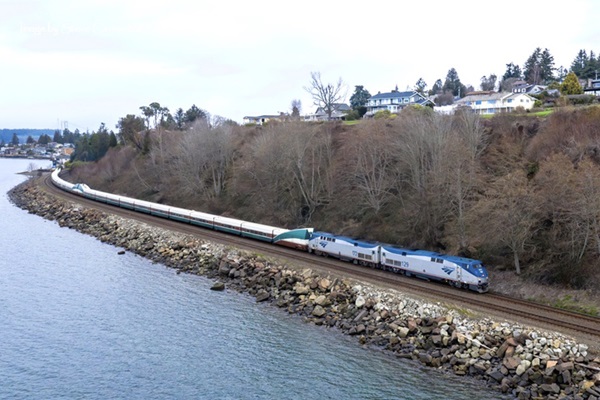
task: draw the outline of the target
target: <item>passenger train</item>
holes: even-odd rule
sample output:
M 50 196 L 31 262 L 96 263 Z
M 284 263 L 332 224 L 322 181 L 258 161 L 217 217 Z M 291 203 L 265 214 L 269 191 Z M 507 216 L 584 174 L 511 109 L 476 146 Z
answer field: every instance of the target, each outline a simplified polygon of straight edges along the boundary
M 354 263 L 429 280 L 444 282 L 456 287 L 483 293 L 488 291 L 488 274 L 481 261 L 422 250 L 411 250 L 381 243 L 361 241 L 346 237 L 324 232 L 315 232 L 313 228 L 302 228 L 290 230 L 161 204 L 136 199 L 95 190 L 85 184 L 68 182 L 59 177 L 60 168 L 52 171 L 52 181 L 59 188 L 89 199 L 144 213 L 267 242 L 296 249 L 323 256 L 329 256 Z

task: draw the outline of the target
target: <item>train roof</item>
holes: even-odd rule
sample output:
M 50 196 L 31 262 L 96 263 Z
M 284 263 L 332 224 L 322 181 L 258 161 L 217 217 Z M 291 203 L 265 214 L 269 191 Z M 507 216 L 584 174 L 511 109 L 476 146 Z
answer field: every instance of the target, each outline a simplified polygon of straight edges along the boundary
M 387 251 L 398 254 L 403 252 L 410 255 L 416 255 L 428 257 L 433 257 L 440 258 L 457 263 L 468 265 L 475 265 L 483 263 L 479 260 L 467 258 L 454 255 L 450 255 L 436 252 L 424 250 L 406 249 L 387 244 L 381 244 L 382 248 L 383 248 Z
M 376 242 L 358 240 L 350 237 L 340 235 L 336 235 L 331 233 L 319 231 L 312 232 L 312 237 L 324 236 L 337 239 L 346 241 L 351 243 L 359 247 L 367 248 L 371 248 L 375 247 L 380 244 Z

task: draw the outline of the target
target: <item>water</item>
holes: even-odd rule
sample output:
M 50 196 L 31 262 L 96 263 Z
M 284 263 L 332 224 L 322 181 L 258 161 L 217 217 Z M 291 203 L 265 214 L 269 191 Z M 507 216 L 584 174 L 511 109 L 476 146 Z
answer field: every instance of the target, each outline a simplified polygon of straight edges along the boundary
M 0 240 L 2 251 L 0 259 L 0 399 L 402 399 L 494 399 L 500 396 L 477 384 L 444 375 L 411 362 L 359 347 L 354 339 L 305 323 L 281 311 L 237 293 L 209 291 L 212 282 L 200 277 L 181 274 L 131 254 L 117 255 L 118 249 L 21 210 L 9 203 L 5 192 L 26 178 L 14 172 L 26 170 L 31 161 L 0 159 Z

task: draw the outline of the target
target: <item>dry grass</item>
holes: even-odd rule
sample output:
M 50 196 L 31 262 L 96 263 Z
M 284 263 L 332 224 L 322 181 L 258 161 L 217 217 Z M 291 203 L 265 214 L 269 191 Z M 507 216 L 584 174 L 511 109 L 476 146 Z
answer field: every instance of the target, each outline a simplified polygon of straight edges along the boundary
M 556 286 L 542 285 L 526 281 L 522 278 L 515 275 L 513 271 L 489 271 L 491 286 L 494 291 L 517 298 L 525 299 L 565 309 L 584 313 L 589 315 L 600 316 L 600 292 L 592 290 L 577 290 Z

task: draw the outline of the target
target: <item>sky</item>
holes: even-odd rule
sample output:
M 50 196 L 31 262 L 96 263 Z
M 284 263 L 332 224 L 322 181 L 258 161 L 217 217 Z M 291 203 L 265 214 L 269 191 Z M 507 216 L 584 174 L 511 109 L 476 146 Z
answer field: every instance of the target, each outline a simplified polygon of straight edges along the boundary
M 421 78 L 431 87 L 438 78 L 444 80 L 449 68 L 455 68 L 462 83 L 479 89 L 481 76 L 495 74 L 501 78 L 510 62 L 522 66 L 536 47 L 547 48 L 554 57 L 556 67 L 563 66 L 568 68 L 580 49 L 600 53 L 600 0 L 545 1 L 529 0 L 490 2 L 464 0 L 392 1 L 382 0 L 375 2 L 308 0 L 291 2 L 264 0 L 157 1 L 109 0 L 0 0 L 0 128 L 64 128 L 94 131 L 103 123 L 111 130 L 127 114 L 140 114 L 139 107 L 156 101 L 173 112 L 180 107 L 186 110 L 194 104 L 210 113 L 242 123 L 243 117 L 290 112 L 292 99 L 301 100 L 303 115 L 316 110 L 305 87 L 310 83 L 311 72 L 320 72 L 323 83 L 345 82 L 347 102 L 357 85 L 362 85 L 372 94 L 410 88 Z

